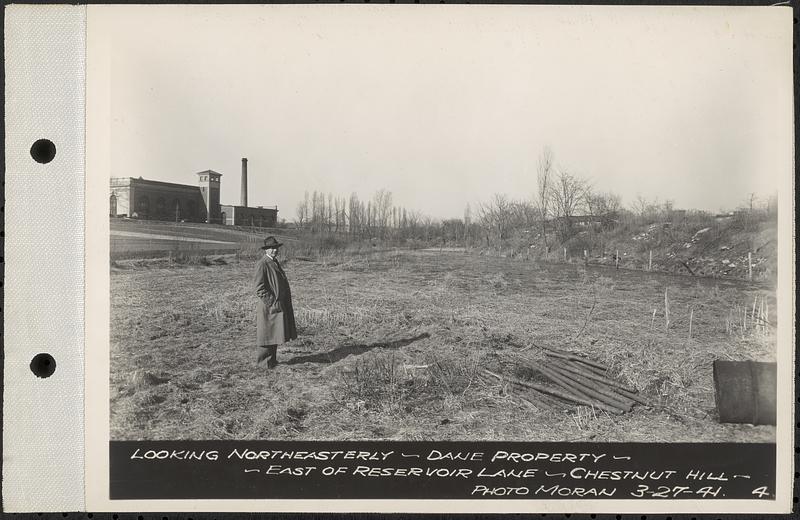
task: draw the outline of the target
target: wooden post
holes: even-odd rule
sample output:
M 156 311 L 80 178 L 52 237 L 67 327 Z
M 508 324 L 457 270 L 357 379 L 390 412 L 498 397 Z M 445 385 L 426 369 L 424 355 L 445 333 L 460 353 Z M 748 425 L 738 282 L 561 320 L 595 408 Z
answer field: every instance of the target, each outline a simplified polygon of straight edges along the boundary
M 652 271 L 652 250 L 649 251 L 649 256 L 648 271 Z
M 584 260 L 585 264 L 588 264 L 588 253 L 586 249 L 583 250 L 584 254 Z
M 651 323 L 651 328 L 650 326 L 651 332 L 652 332 L 654 325 L 657 310 L 655 309 L 654 308 Z
M 656 314 L 657 310 L 655 309 L 654 308 L 651 322 L 650 333 L 650 339 L 648 343 L 648 347 L 653 344 L 655 339 L 653 335 L 654 323 L 656 318 Z M 644 353 L 644 347 L 643 345 L 642 353 Z
M 742 339 L 744 339 L 744 333 L 745 333 L 747 329 L 746 316 L 747 318 L 746 308 L 742 307 Z
M 751 282 L 752 280 L 752 252 L 748 252 L 748 278 Z
M 690 309 L 689 326 L 689 338 L 693 337 L 692 336 L 692 332 L 693 316 L 693 308 Z
M 563 256 L 565 263 L 567 260 L 567 250 L 564 246 L 563 251 Z
M 619 267 L 619 251 L 617 248 L 615 255 L 615 266 L 617 270 Z

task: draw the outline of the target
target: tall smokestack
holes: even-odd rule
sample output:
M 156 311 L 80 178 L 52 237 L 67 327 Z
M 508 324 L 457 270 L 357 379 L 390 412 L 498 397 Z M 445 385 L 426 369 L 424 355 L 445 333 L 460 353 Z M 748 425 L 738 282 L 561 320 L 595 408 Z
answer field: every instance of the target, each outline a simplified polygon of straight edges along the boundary
M 241 177 L 241 206 L 246 207 L 248 206 L 247 197 L 247 158 L 242 158 Z

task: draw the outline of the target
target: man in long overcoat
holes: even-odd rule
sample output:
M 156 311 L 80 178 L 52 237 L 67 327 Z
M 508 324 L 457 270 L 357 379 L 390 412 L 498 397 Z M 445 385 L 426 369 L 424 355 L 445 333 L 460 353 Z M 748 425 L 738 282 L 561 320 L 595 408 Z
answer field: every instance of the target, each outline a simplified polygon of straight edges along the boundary
M 277 346 L 297 338 L 296 326 L 289 284 L 285 273 L 277 258 L 278 248 L 283 245 L 271 236 L 265 239 L 264 244 L 261 248 L 264 252 L 264 256 L 257 263 L 254 275 L 254 287 L 258 300 L 256 311 L 257 339 L 256 338 L 257 364 L 262 365 L 266 362 L 267 369 L 274 369 L 277 365 Z

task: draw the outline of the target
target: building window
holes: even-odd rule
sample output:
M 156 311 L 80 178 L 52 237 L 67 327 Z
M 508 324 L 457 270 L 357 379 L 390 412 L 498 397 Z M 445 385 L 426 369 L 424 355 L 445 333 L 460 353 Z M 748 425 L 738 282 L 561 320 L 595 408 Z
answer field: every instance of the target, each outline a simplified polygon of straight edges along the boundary
M 142 196 L 137 199 L 137 212 L 141 215 L 139 216 L 144 216 L 148 214 L 150 205 L 148 197 Z
M 187 211 L 189 218 L 196 218 L 197 216 L 197 206 L 196 201 L 192 200 L 190 200 L 187 207 Z
M 179 199 L 175 198 L 172 202 L 171 206 L 174 213 L 174 214 L 176 221 L 180 220 L 182 218 L 181 207 Z
M 160 216 L 162 216 L 166 214 L 166 202 L 164 198 L 159 196 L 156 202 L 156 213 Z
M 110 215 L 112 216 L 116 216 L 117 214 L 117 198 L 116 196 L 113 192 L 110 197 Z

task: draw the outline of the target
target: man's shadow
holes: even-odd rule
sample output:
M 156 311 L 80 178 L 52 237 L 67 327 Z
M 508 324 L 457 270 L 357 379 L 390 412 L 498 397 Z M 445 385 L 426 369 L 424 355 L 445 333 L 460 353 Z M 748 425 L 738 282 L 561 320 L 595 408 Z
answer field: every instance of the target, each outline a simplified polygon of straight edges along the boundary
M 286 361 L 286 364 L 317 363 L 333 364 L 351 355 L 356 356 L 361 355 L 375 348 L 394 349 L 400 348 L 408 345 L 416 341 L 430 337 L 430 333 L 423 333 L 416 336 L 407 338 L 403 338 L 388 342 L 380 342 L 367 345 L 344 345 L 336 348 L 330 351 L 311 355 L 297 356 Z

